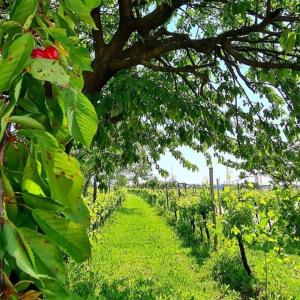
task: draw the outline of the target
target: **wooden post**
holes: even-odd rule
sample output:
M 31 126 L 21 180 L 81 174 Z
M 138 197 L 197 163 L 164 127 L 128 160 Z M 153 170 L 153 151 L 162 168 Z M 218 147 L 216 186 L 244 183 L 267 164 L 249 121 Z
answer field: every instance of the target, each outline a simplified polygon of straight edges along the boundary
M 187 191 L 187 185 L 188 184 L 184 183 L 185 194 Z
M 220 190 L 219 192 L 220 187 L 219 182 L 219 178 L 217 178 L 217 190 L 218 202 L 219 210 L 219 214 L 222 215 L 222 211 L 220 199 Z
M 217 241 L 216 224 L 217 226 L 216 217 L 216 210 L 214 200 L 214 187 L 213 172 L 213 168 L 211 167 L 209 167 L 209 176 L 210 188 L 212 204 L 213 214 L 212 213 L 213 221 L 213 226 L 215 231 L 214 238 L 214 249 L 217 250 Z

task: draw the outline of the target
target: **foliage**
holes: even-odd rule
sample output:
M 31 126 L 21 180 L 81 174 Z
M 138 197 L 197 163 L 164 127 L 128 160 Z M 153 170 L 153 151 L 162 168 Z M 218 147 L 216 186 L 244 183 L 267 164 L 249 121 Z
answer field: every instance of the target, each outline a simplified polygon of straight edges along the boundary
M 133 189 L 132 192 L 142 195 L 150 203 L 157 206 L 168 214 L 172 212 L 173 218 L 177 225 L 184 224 L 190 227 L 190 239 L 194 239 L 192 244 L 210 245 L 212 234 L 217 233 L 220 245 L 219 252 L 213 252 L 209 267 L 214 278 L 218 278 L 220 282 L 240 292 L 244 295 L 257 295 L 262 299 L 267 295 L 280 296 L 285 294 L 276 289 L 275 279 L 269 277 L 276 272 L 294 288 L 293 280 L 281 275 L 281 265 L 286 261 L 291 261 L 291 274 L 295 270 L 295 275 L 299 270 L 299 257 L 294 257 L 300 253 L 296 250 L 299 245 L 298 227 L 299 191 L 291 188 L 276 188 L 270 191 L 259 191 L 249 186 L 239 190 L 227 187 L 220 193 L 221 210 L 222 214 L 218 214 L 216 230 L 214 228 L 212 214 L 212 200 L 208 189 L 203 188 L 196 191 L 188 190 L 180 194 L 175 190 L 165 190 Z M 270 267 L 271 258 L 267 259 L 267 255 L 277 262 Z M 240 257 L 237 256 L 236 251 L 240 251 Z M 253 259 L 256 255 L 255 263 L 253 265 Z M 188 236 L 186 231 L 183 236 Z M 228 249 L 224 252 L 221 248 Z M 235 244 L 239 248 L 234 248 Z
M 136 161 L 140 147 L 144 149 L 151 160 L 156 164 L 161 154 L 167 150 L 187 168 L 196 169 L 177 149 L 184 144 L 199 152 L 207 153 L 207 149 L 212 148 L 221 162 L 270 175 L 274 180 L 289 182 L 299 177 L 298 147 L 299 123 L 299 92 L 299 6 L 296 0 L 281 1 L 277 0 L 256 1 L 252 0 L 222 1 L 184 1 L 125 1 L 122 5 L 114 5 L 109 1 L 101 2 L 100 9 L 93 10 L 93 15 L 102 28 L 99 35 L 86 31 L 87 39 L 93 39 L 95 47 L 94 72 L 88 72 L 85 77 L 86 89 L 93 97 L 93 101 L 99 116 L 99 135 L 96 144 L 109 151 L 122 153 L 121 162 Z M 233 154 L 234 159 L 229 160 L 225 153 Z
M 218 253 L 213 259 L 212 266 L 211 270 L 212 276 L 216 281 L 220 281 L 221 283 L 230 287 L 230 289 L 239 291 L 243 294 L 253 294 L 252 287 L 252 283 L 253 279 L 248 276 L 241 265 L 240 257 L 235 253 L 230 253 L 231 249 L 227 249 Z
M 143 161 L 157 163 L 161 154 L 167 149 L 189 169 L 196 168 L 182 156 L 177 147 L 187 145 L 199 152 L 205 152 L 212 147 L 221 162 L 225 160 L 223 153 L 229 153 L 240 160 L 226 163 L 241 166 L 247 170 L 258 170 L 270 174 L 277 181 L 291 181 L 299 178 L 299 42 L 299 3 L 293 0 L 256 1 L 252 0 L 224 1 L 127 1 L 67 0 L 54 1 L 38 0 L 6 1 L 0 1 L 0 173 L 0 222 L 1 298 L 23 298 L 30 293 L 36 298 L 41 294 L 47 298 L 76 299 L 63 288 L 63 271 L 53 272 L 53 265 L 61 269 L 62 252 L 81 262 L 90 255 L 90 247 L 87 235 L 89 223 L 87 208 L 81 198 L 83 179 L 78 161 L 69 155 L 82 147 L 92 147 L 87 165 L 82 168 L 85 174 L 102 175 L 113 174 L 115 164 L 122 168 L 139 161 L 141 150 L 145 153 Z M 283 200 L 281 213 L 271 217 L 266 209 L 261 215 L 263 221 L 253 227 L 262 234 L 265 220 L 278 218 L 271 232 L 284 232 L 284 227 L 293 232 L 280 238 L 285 242 L 286 237 L 299 238 L 299 205 Z M 176 201 L 168 200 L 177 219 L 178 206 Z M 46 245 L 47 253 L 53 253 L 53 258 L 48 260 L 40 245 Z M 203 225 L 208 231 L 207 216 L 202 214 Z M 31 285 L 20 285 L 25 280 Z
M 59 10 L 53 10 L 47 1 L 27 1 L 1 1 L 0 45 L 1 49 L 0 62 L 1 67 L 0 84 L 0 122 L 0 210 L 1 226 L 0 239 L 1 267 L 0 290 L 1 299 L 36 299 L 40 297 L 51 299 L 77 299 L 76 295 L 71 295 L 64 287 L 65 273 L 63 263 L 63 252 L 79 263 L 90 257 L 90 245 L 87 233 L 89 222 L 88 210 L 81 198 L 83 179 L 78 161 L 64 152 L 66 143 L 70 138 L 88 148 L 97 130 L 97 117 L 94 107 L 82 92 L 83 84 L 83 71 L 91 70 L 89 54 L 79 38 L 76 30 L 81 24 L 73 14 L 78 10 L 77 4 L 81 1 L 62 1 Z M 78 14 L 81 21 L 93 25 L 87 8 Z M 37 55 L 37 49 L 45 49 L 43 56 Z M 3 7 L 7 9 L 8 14 L 3 14 Z
M 125 198 L 125 192 L 124 187 L 123 189 L 119 189 L 106 193 L 99 193 L 95 202 L 90 192 L 84 199 L 85 203 L 89 209 L 90 217 L 90 226 L 93 231 L 98 227 L 104 224 L 105 220 L 122 204 Z

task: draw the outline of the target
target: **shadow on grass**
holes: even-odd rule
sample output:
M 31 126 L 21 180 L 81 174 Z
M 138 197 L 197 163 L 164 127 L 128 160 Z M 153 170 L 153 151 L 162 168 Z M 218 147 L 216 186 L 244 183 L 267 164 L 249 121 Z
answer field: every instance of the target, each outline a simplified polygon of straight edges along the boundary
M 191 249 L 190 255 L 194 258 L 195 258 L 199 266 L 202 266 L 207 258 L 210 256 L 210 248 L 209 244 L 200 241 L 199 237 L 198 237 L 193 233 L 189 224 L 179 222 L 177 223 L 172 219 L 168 218 L 167 220 L 169 225 L 173 227 L 176 233 L 180 239 L 182 247 L 189 248 Z
M 218 253 L 212 253 L 211 247 L 207 242 L 203 241 L 193 233 L 189 224 L 180 222 L 175 222 L 174 218 L 167 218 L 168 224 L 174 228 L 182 243 L 182 247 L 187 247 L 191 249 L 190 255 L 195 258 L 200 268 L 209 257 L 213 261 L 212 268 L 212 276 L 214 280 L 220 284 L 240 293 L 241 299 L 249 299 L 257 296 L 257 292 L 254 287 L 257 283 L 255 278 L 248 276 L 242 266 L 242 263 L 239 256 L 230 254 L 224 250 Z
M 155 283 L 150 280 L 145 280 L 141 279 L 139 280 L 135 280 L 131 286 L 128 286 L 128 282 L 124 280 L 113 281 L 113 282 L 108 284 L 104 283 L 102 286 L 101 296 L 105 299 L 117 300 L 126 299 L 136 299 L 152 300 L 157 299 L 158 292 L 155 288 Z
M 284 248 L 285 253 L 293 255 L 297 255 L 300 256 L 300 241 L 293 240 L 289 240 L 291 241 L 287 242 Z
M 254 287 L 257 283 L 254 277 L 248 276 L 242 266 L 241 260 L 238 254 L 229 253 L 228 251 L 223 250 L 222 252 L 217 254 L 213 257 L 212 270 L 212 275 L 213 279 L 223 285 L 227 286 L 231 289 L 236 291 L 240 293 L 242 299 L 248 299 L 251 297 L 256 297 L 257 293 Z
M 130 208 L 122 207 L 117 211 L 121 213 L 121 214 L 128 215 L 142 215 L 142 213 L 140 209 L 136 208 Z
M 162 292 L 165 293 L 168 291 L 158 291 L 156 287 L 155 288 L 155 283 L 150 280 L 139 279 L 129 284 L 128 280 L 115 280 L 111 282 L 99 282 L 99 278 L 90 278 L 89 280 L 83 281 L 78 282 L 78 283 L 73 291 L 78 295 L 88 300 L 105 300 L 103 299 L 112 300 L 118 300 L 129 299 L 136 300 L 140 299 L 147 300 L 152 300 L 156 299 Z

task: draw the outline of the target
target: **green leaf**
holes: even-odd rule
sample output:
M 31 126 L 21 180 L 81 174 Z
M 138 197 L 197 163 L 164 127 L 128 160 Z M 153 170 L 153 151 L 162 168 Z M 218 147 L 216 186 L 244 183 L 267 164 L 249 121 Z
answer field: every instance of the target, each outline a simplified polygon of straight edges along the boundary
M 38 1 L 36 0 L 23 0 L 21 1 L 15 0 L 15 2 L 11 10 L 10 17 L 10 19 L 22 24 L 26 24 L 25 23 L 30 16 L 34 14 L 37 8 Z
M 10 30 L 13 29 L 19 29 L 17 28 L 21 29 L 21 25 L 18 23 L 14 21 L 13 21 L 9 20 L 11 21 L 2 22 L 0 25 L 0 44 L 2 40 L 4 35 Z
M 47 175 L 51 193 L 51 198 L 69 208 L 73 211 L 76 211 L 81 200 L 81 191 L 83 183 L 83 177 L 80 171 L 80 166 L 76 159 L 67 155 L 58 145 L 54 137 L 49 134 L 42 131 L 34 131 L 34 135 L 37 137 L 39 148 L 41 154 L 43 167 Z
M 34 59 L 30 69 L 30 73 L 31 73 L 33 77 L 39 80 L 48 81 L 52 83 L 54 83 L 58 85 L 67 85 L 69 82 L 69 77 L 68 75 L 58 61 L 54 60 L 46 59 Z
M 31 34 L 27 33 L 16 38 L 9 48 L 7 57 L 2 61 L 0 63 L 0 92 L 5 91 L 9 89 L 13 81 L 23 70 L 34 46 L 34 40 Z
M 0 121 L 1 119 L 0 126 L 0 140 L 2 140 L 5 132 L 8 121 L 10 115 L 13 111 L 16 104 L 16 101 L 11 100 L 7 105 L 2 100 L 0 103 Z
M 245 241 L 246 242 L 250 245 L 252 244 L 254 239 L 253 235 L 247 234 L 248 235 L 244 235 L 243 238 Z
M 43 279 L 44 287 L 42 288 L 43 294 L 47 300 L 58 300 L 56 299 L 63 300 L 83 300 L 82 298 L 67 291 L 61 283 L 55 280 L 51 280 L 45 279 L 44 281 Z
M 35 208 L 56 211 L 63 208 L 62 206 L 55 202 L 51 199 L 47 197 L 44 191 L 46 188 L 44 183 L 41 178 L 41 166 L 40 162 L 36 160 L 33 156 L 29 155 L 27 159 L 25 168 L 23 173 L 22 184 L 22 191 L 24 200 L 26 204 L 32 208 Z
M 292 31 L 287 31 L 287 30 L 283 32 L 280 38 L 280 44 L 282 48 L 285 52 L 289 52 L 293 50 L 294 47 L 296 42 L 297 36 L 296 32 Z
M 63 89 L 59 91 L 59 97 L 64 105 L 69 124 L 70 133 L 74 138 L 77 141 L 88 147 L 89 147 L 95 134 L 96 134 L 98 121 L 97 116 L 94 107 L 88 99 L 82 93 L 78 92 L 73 89 Z
M 40 274 L 44 274 L 54 278 L 56 278 L 63 282 L 65 278 L 65 272 L 62 257 L 61 251 L 54 245 L 50 242 L 46 236 L 36 232 L 36 231 L 26 228 L 18 228 L 18 230 L 24 237 L 30 245 L 35 255 L 37 269 Z
M 231 230 L 231 231 L 234 235 L 238 235 L 240 232 L 240 231 L 235 225 Z
M 30 27 L 35 16 L 35 14 L 33 14 L 29 16 L 23 26 L 23 30 L 26 31 L 28 31 Z
M 78 206 L 76 210 L 77 211 L 71 211 L 70 209 L 66 209 L 63 211 L 67 218 L 75 222 L 83 224 L 86 228 L 88 228 L 90 224 L 89 213 L 89 211 L 87 207 L 82 199 L 80 199 L 79 203 L 78 201 Z
M 30 247 L 27 242 L 19 231 L 9 223 L 5 223 L 3 226 L 4 238 L 6 246 L 7 251 L 11 256 L 15 258 L 17 266 L 23 271 L 31 276 L 35 278 L 41 277 L 36 273 L 35 265 L 34 256 Z
M 97 30 L 97 28 L 90 14 L 90 11 L 88 7 L 84 1 L 80 0 L 66 0 L 64 1 L 68 8 L 74 12 L 84 24 L 86 24 L 90 25 L 93 29 Z
M 24 128 L 29 128 L 44 129 L 44 128 L 41 123 L 40 123 L 28 115 L 25 115 L 21 116 L 13 116 L 9 117 L 9 121 L 20 125 Z
M 103 5 L 103 0 L 86 0 L 86 2 L 85 0 L 86 4 L 91 11 L 92 9 L 97 7 L 101 5 L 102 3 Z
M 70 57 L 71 61 L 78 65 L 81 70 L 86 71 L 93 71 L 92 67 L 91 66 L 91 58 L 89 54 L 88 50 L 82 47 L 73 47 L 70 52 Z
M 78 262 L 81 262 L 85 260 L 89 257 L 91 253 L 89 240 L 87 235 L 86 228 L 81 224 L 71 221 L 65 219 L 51 212 L 42 210 L 33 210 L 33 215 L 36 221 L 42 229 L 47 235 L 49 239 Z

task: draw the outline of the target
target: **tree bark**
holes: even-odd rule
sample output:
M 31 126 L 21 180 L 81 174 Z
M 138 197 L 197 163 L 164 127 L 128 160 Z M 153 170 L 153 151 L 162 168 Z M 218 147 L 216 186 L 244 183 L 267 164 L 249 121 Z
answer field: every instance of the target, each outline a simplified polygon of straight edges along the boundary
M 88 188 L 90 183 L 91 177 L 92 176 L 88 176 L 86 179 L 83 189 L 82 194 L 84 195 L 82 196 L 87 196 Z
M 204 222 L 202 223 L 204 223 L 204 227 L 206 234 L 208 242 L 210 241 L 210 236 L 209 231 L 207 225 L 207 218 L 205 212 L 202 212 L 202 217 Z
M 192 232 L 195 233 L 195 228 L 196 228 L 194 219 L 191 219 Z
M 97 174 L 94 175 L 93 188 L 93 201 L 95 204 L 97 197 L 97 189 L 98 191 L 97 184 L 97 176 L 98 178 Z
M 199 226 L 200 230 L 200 239 L 202 242 L 204 237 L 203 236 L 203 230 L 202 225 Z
M 265 61 L 250 58 L 244 55 L 243 49 L 246 47 L 255 54 L 260 53 L 264 55 L 269 54 L 268 49 L 253 47 L 253 41 L 245 36 L 255 33 L 263 33 L 268 26 L 277 22 L 299 22 L 299 17 L 290 15 L 280 15 L 281 10 L 270 11 L 264 16 L 260 16 L 253 12 L 247 12 L 253 14 L 261 20 L 251 25 L 225 31 L 213 37 L 198 39 L 191 38 L 188 33 L 170 32 L 165 28 L 165 24 L 171 19 L 176 10 L 190 2 L 183 0 L 173 0 L 168 3 L 163 3 L 148 14 L 144 16 L 135 16 L 133 12 L 133 3 L 127 0 L 120 0 L 118 4 L 119 10 L 119 24 L 109 42 L 107 44 L 104 38 L 105 34 L 102 24 L 100 7 L 93 9 L 91 15 L 98 29 L 92 31 L 92 38 L 95 56 L 92 66 L 93 72 L 84 72 L 84 91 L 88 94 L 92 94 L 99 93 L 109 80 L 119 71 L 139 65 L 145 65 L 149 64 L 155 67 L 162 68 L 162 72 L 166 71 L 175 73 L 178 72 L 178 67 L 162 65 L 162 58 L 165 54 L 183 50 L 194 50 L 200 55 L 206 56 L 214 53 L 218 57 L 220 48 L 240 62 L 249 66 L 268 69 L 278 69 L 287 68 L 296 70 L 300 70 L 300 65 L 280 58 L 280 53 L 277 53 L 278 59 L 273 61 L 275 57 L 271 56 Z M 189 69 L 194 73 L 198 66 L 187 65 L 182 67 Z M 239 47 L 234 42 L 245 41 L 247 46 Z M 128 42 L 134 33 L 141 38 L 139 38 L 132 42 Z M 160 64 L 153 64 L 153 59 Z M 273 36 L 279 36 L 274 31 Z M 202 68 L 207 68 L 206 63 Z M 205 8 L 205 0 L 202 8 Z M 279 43 L 278 38 L 274 42 Z
M 250 274 L 252 273 L 248 263 L 246 254 L 243 241 L 242 236 L 240 233 L 237 237 L 239 247 L 242 260 L 243 266 L 248 276 L 252 275 Z

